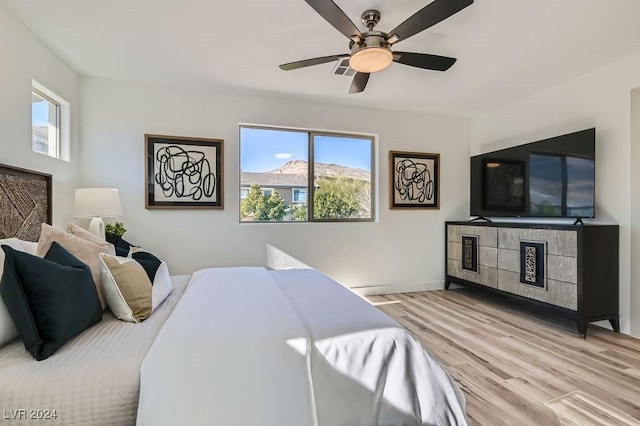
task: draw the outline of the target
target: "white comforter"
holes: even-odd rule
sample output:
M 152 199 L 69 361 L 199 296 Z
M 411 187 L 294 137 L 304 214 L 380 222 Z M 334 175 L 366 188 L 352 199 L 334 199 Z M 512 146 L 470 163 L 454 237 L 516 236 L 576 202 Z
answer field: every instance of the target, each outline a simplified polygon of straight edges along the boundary
M 225 268 L 202 270 L 193 275 L 189 288 L 156 339 L 142 365 L 138 425 L 263 425 L 284 426 L 327 425 L 434 425 L 465 424 L 464 399 L 452 380 L 436 360 L 408 332 L 389 317 L 340 285 L 314 270 L 267 271 L 262 268 Z

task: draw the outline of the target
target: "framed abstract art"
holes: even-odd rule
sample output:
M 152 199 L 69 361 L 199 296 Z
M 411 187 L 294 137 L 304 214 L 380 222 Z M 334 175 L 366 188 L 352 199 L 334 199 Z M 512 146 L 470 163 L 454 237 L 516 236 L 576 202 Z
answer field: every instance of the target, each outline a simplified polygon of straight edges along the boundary
M 145 208 L 150 209 L 223 209 L 223 140 L 145 134 Z
M 390 208 L 395 209 L 399 208 L 408 209 L 439 209 L 439 154 L 392 151 L 389 153 L 390 169 Z

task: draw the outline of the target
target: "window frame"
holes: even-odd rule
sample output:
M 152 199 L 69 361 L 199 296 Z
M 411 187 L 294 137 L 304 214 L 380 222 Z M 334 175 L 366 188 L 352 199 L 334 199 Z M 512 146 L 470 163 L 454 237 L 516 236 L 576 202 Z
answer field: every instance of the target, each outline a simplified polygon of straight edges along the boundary
M 242 189 L 241 179 L 242 167 L 242 145 L 241 134 L 243 128 L 292 132 L 298 132 L 307 134 L 308 165 L 307 198 L 307 205 L 308 219 L 305 221 L 287 220 L 277 221 L 243 221 L 239 211 L 239 223 L 243 224 L 258 223 L 352 223 L 373 222 L 377 222 L 377 202 L 376 191 L 378 179 L 376 165 L 377 152 L 376 148 L 377 142 L 377 136 L 373 134 L 331 131 L 264 125 L 245 124 L 240 123 L 238 129 L 238 145 L 239 155 L 238 160 L 239 190 Z M 335 137 L 369 140 L 371 145 L 370 172 L 371 177 L 370 186 L 371 201 L 370 205 L 371 217 L 367 218 L 315 218 L 313 212 L 315 192 L 315 177 L 313 172 L 315 163 L 314 154 L 314 141 L 316 136 Z M 240 198 L 239 207 L 242 200 Z
M 55 106 L 55 117 L 56 121 L 55 130 L 55 143 L 53 147 L 51 143 L 48 144 L 48 152 L 37 151 L 33 149 L 33 111 L 31 114 L 31 123 L 32 129 L 31 136 L 31 151 L 37 154 L 69 162 L 70 150 L 69 142 L 70 138 L 70 104 L 61 97 L 36 80 L 32 80 L 31 93 L 33 104 L 33 96 L 34 94 Z M 48 131 L 51 132 L 51 122 L 49 121 Z

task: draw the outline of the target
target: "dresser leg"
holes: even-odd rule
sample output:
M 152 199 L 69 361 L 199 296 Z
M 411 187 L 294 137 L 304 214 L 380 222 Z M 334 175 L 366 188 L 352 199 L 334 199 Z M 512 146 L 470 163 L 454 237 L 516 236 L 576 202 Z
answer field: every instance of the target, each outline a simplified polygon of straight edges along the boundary
M 450 282 L 449 282 L 445 280 L 444 289 L 447 290 L 448 290 L 450 286 Z
M 616 314 L 613 319 L 609 319 L 611 325 L 614 331 L 619 333 L 620 332 L 619 315 L 620 314 Z
M 585 339 L 586 339 L 586 334 L 588 323 L 587 321 L 581 318 L 577 318 L 576 321 L 578 332 L 579 335 Z

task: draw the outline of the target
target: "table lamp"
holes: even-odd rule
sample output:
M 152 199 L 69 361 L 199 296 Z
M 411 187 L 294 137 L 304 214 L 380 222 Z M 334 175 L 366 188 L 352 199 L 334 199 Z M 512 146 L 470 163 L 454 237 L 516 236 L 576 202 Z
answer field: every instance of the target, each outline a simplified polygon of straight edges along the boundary
M 103 217 L 113 217 L 122 216 L 122 209 L 118 189 L 112 188 L 80 188 L 75 190 L 73 217 L 79 219 L 83 219 L 92 218 L 89 227 L 88 231 L 105 240 L 105 231 Z

